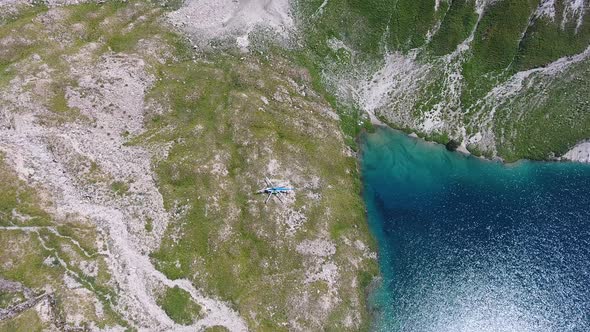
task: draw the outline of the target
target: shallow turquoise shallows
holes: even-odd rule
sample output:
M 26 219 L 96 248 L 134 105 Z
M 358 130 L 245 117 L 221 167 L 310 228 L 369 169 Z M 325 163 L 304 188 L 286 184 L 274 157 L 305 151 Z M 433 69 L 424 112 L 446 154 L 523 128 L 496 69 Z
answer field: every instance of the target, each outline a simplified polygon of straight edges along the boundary
M 365 197 L 371 228 L 379 243 L 379 257 L 383 280 L 380 287 L 372 294 L 371 303 L 376 314 L 375 331 L 466 332 L 590 331 L 590 166 L 572 163 L 547 163 L 527 162 L 505 165 L 446 151 L 442 146 L 424 142 L 381 127 L 376 133 L 365 135 L 363 142 L 362 167 Z

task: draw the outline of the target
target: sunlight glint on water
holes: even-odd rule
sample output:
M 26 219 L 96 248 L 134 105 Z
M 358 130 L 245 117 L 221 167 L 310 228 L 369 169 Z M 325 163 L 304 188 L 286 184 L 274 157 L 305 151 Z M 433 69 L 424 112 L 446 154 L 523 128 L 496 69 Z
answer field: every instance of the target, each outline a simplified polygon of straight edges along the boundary
M 387 129 L 379 129 L 376 133 L 365 136 L 362 161 L 365 195 L 371 227 L 379 242 L 380 264 L 383 276 L 382 286 L 371 296 L 377 315 L 375 330 L 429 332 L 464 331 L 469 332 L 590 331 L 590 166 L 570 163 L 544 163 L 522 162 L 512 165 L 504 165 L 448 152 L 441 146 L 423 142 Z

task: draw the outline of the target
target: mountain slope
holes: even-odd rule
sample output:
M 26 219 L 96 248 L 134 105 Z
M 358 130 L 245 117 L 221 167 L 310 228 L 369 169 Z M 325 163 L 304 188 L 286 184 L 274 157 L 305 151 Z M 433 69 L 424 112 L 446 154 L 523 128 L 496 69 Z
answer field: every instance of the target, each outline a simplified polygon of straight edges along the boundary
M 246 53 L 236 47 L 214 50 L 206 39 L 202 49 L 175 29 L 177 11 L 168 11 L 168 4 L 139 1 L 111 1 L 60 6 L 24 5 L 0 20 L 0 238 L 0 330 L 154 330 L 159 331 L 232 330 L 363 330 L 369 326 L 365 289 L 377 272 L 375 249 L 365 221 L 355 154 L 348 147 L 338 126 L 340 118 L 312 87 L 308 71 L 291 63 L 281 52 Z M 282 198 L 284 202 L 254 194 L 266 185 L 265 177 L 294 186 L 297 191 Z M 250 28 L 236 19 L 236 25 L 226 32 L 233 38 Z M 233 17 L 243 17 L 249 7 L 231 3 Z M 212 25 L 224 22 L 225 16 L 212 17 Z
M 342 101 L 356 103 L 360 109 L 373 113 L 389 124 L 444 143 L 451 139 L 459 141 L 472 152 L 511 161 L 521 158 L 547 159 L 563 155 L 577 143 L 590 137 L 589 116 L 587 101 L 587 76 L 582 74 L 587 67 L 590 32 L 588 1 L 516 0 L 483 1 L 381 0 L 359 2 L 358 1 L 333 1 L 300 3 L 300 23 L 307 28 L 305 38 L 310 49 L 309 54 L 318 63 L 325 82 Z M 566 83 L 568 95 L 563 94 L 564 87 Z

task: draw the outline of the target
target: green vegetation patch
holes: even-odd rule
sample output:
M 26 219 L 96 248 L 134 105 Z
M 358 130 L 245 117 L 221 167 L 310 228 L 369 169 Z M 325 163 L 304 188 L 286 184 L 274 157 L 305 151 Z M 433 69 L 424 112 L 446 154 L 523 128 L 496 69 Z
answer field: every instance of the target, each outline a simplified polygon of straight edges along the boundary
M 337 121 L 327 114 L 325 101 L 310 90 L 303 94 L 297 89 L 311 84 L 308 73 L 301 68 L 293 68 L 285 58 L 275 55 L 268 61 L 252 56 L 221 54 L 193 61 L 187 45 L 177 42 L 177 59 L 154 69 L 158 79 L 147 99 L 169 111 L 147 114 L 147 133 L 132 140 L 131 144 L 171 144 L 167 158 L 156 162 L 158 183 L 166 209 L 181 217 L 169 226 L 160 248 L 151 255 L 156 267 L 172 279 L 186 278 L 207 292 L 233 304 L 251 326 L 271 330 L 282 330 L 293 311 L 288 301 L 305 289 L 300 287 L 305 274 L 303 258 L 294 249 L 297 239 L 313 237 L 329 224 L 326 229 L 339 244 L 342 237 L 364 239 L 367 244 L 372 245 L 365 219 L 356 172 L 356 158 L 345 156 Z M 272 200 L 265 206 L 264 197 L 253 194 L 261 187 L 269 165 L 277 163 L 285 180 L 297 181 L 294 186 L 304 186 L 317 176 L 330 188 L 314 199 L 305 198 L 321 189 L 306 189 L 292 196 L 294 208 L 306 216 L 305 227 L 290 237 L 285 233 L 289 216 L 284 214 L 284 205 Z M 362 289 L 347 289 L 341 295 L 358 297 L 363 301 Z M 311 321 L 301 322 L 311 329 L 320 327 Z M 353 278 L 356 271 L 345 272 L 343 278 Z M 367 270 L 375 273 L 376 267 L 365 266 Z M 349 249 L 341 245 L 342 255 Z
M 46 12 L 47 7 L 43 6 L 34 6 L 21 10 L 18 15 L 12 16 L 4 19 L 4 24 L 0 25 L 0 40 L 6 43 L 0 50 L 0 84 L 2 81 L 2 76 L 7 75 L 7 70 L 10 65 L 30 55 L 39 45 L 26 39 L 31 35 L 27 33 L 32 25 L 31 20 L 39 14 Z M 19 38 L 14 38 L 14 31 L 20 31 Z M 41 45 L 47 45 L 46 42 Z
M 481 98 L 496 85 L 508 77 L 512 72 L 505 71 L 514 61 L 518 53 L 519 45 L 522 35 L 526 31 L 530 16 L 538 4 L 538 0 L 502 0 L 488 6 L 478 24 L 472 44 L 472 56 L 463 66 L 462 73 L 465 79 L 465 90 L 462 96 L 462 102 L 464 106 L 468 107 Z
M 545 17 L 535 20 L 533 24 L 528 28 L 520 44 L 517 57 L 514 66 L 516 70 L 526 70 L 543 66 L 564 56 L 571 56 L 580 53 L 586 49 L 590 43 L 590 15 L 587 14 L 581 26 L 577 27 L 577 20 L 569 21 L 563 28 L 560 23 L 561 19 L 556 16 L 555 21 Z
M 222 326 L 213 326 L 205 329 L 205 332 L 227 332 L 230 331 L 226 328 Z
M 371 57 L 381 54 L 384 49 L 407 51 L 424 45 L 427 39 L 427 34 L 445 14 L 449 6 L 446 2 L 441 2 L 437 11 L 435 9 L 435 0 L 371 0 L 367 1 L 351 0 L 340 0 L 324 2 L 317 0 L 299 4 L 302 19 L 306 21 L 305 27 L 308 46 L 320 59 L 331 53 L 326 44 L 329 39 L 334 38 L 341 40 L 358 52 L 357 56 L 366 56 Z
M 590 137 L 590 115 L 586 96 L 590 95 L 590 83 L 587 78 L 590 77 L 590 62 L 586 60 L 553 77 L 537 78 L 525 92 L 497 109 L 496 114 L 494 131 L 497 138 L 498 154 L 508 161 L 513 161 L 523 158 L 542 160 L 550 159 L 562 155 L 572 148 L 574 144 Z
M 0 309 L 6 309 L 25 300 L 24 294 L 21 292 L 8 292 L 1 290 L 0 291 Z
M 480 75 L 506 68 L 514 59 L 517 53 L 521 35 L 525 32 L 529 22 L 529 17 L 538 4 L 538 0 L 503 0 L 495 3 L 487 7 L 480 21 L 476 31 L 473 43 L 473 57 L 471 60 L 472 75 Z
M 178 324 L 189 325 L 196 319 L 201 316 L 201 307 L 193 301 L 190 294 L 177 286 L 171 288 L 167 288 L 163 296 L 159 299 L 158 303 L 170 318 Z
M 434 26 L 438 16 L 435 10 L 435 0 L 396 0 L 389 12 L 391 16 L 388 21 L 389 23 L 387 27 L 388 46 L 402 50 L 408 50 L 422 46 L 426 41 L 427 34 Z M 444 12 L 444 8 L 439 8 L 438 13 Z M 359 1 L 359 3 L 367 4 L 369 2 Z M 446 6 L 444 2 L 441 5 Z
M 38 315 L 36 310 L 33 308 L 25 311 L 16 317 L 12 319 L 5 321 L 0 321 L 0 332 L 13 332 L 22 331 L 39 332 L 44 330 L 44 327 Z
M 115 181 L 110 186 L 112 191 L 117 195 L 125 195 L 129 190 L 130 188 L 128 183 L 121 181 Z
M 475 10 L 475 1 L 471 0 L 456 0 L 451 2 L 450 8 L 444 17 L 438 30 L 431 41 L 429 45 L 432 49 L 435 55 L 445 55 L 454 51 L 459 44 L 469 37 L 477 22 L 478 16 Z
M 19 179 L 15 172 L 5 163 L 4 158 L 0 153 L 0 226 L 20 225 L 25 226 L 37 226 L 48 225 L 50 221 L 50 217 L 40 206 L 41 200 L 33 189 L 26 186 L 23 181 Z

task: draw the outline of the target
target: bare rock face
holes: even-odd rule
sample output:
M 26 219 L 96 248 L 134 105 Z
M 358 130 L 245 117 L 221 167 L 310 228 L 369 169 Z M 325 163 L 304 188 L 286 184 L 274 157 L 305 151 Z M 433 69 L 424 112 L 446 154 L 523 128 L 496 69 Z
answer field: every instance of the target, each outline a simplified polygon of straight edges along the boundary
M 258 30 L 265 30 L 277 36 L 283 40 L 289 39 L 295 28 L 289 0 L 244 0 L 234 1 L 212 0 L 190 0 L 185 2 L 184 6 L 168 15 L 169 21 L 191 35 L 199 48 L 204 47 L 211 42 L 217 40 L 227 40 L 241 48 L 247 50 L 250 43 L 250 34 Z
M 561 159 L 566 160 L 581 162 L 590 163 L 590 142 L 582 142 L 575 146 L 565 154 L 563 155 Z

